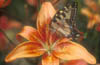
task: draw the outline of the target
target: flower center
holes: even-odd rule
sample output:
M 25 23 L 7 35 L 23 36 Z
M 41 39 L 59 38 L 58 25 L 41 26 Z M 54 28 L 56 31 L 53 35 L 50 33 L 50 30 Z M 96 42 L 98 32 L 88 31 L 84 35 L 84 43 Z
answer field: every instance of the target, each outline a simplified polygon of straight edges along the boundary
M 51 54 L 54 48 L 59 41 L 58 39 L 56 42 L 55 40 L 55 42 L 50 44 L 49 42 L 46 42 L 44 46 L 44 48 L 45 48 L 47 53 L 50 54 Z
M 51 54 L 52 50 L 53 50 L 52 45 L 50 45 L 47 43 L 45 43 L 45 48 L 47 53 L 50 54 Z

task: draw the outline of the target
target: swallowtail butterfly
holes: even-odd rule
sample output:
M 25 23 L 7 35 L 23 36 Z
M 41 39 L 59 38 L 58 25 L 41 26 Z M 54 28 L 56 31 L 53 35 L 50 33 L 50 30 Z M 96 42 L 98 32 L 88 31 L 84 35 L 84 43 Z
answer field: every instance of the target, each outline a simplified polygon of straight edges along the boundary
M 54 33 L 55 32 L 60 36 L 64 36 L 68 38 L 72 38 L 74 40 L 80 36 L 79 31 L 76 26 L 75 18 L 76 16 L 78 3 L 76 2 L 72 2 L 74 3 L 69 3 L 63 8 L 57 12 L 52 20 L 51 25 L 51 29 Z

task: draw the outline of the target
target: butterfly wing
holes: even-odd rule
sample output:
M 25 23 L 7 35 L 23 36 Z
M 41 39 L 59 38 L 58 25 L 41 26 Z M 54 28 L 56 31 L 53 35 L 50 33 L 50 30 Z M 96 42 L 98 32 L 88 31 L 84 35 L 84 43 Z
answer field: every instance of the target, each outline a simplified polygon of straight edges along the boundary
M 77 8 L 77 3 L 73 2 L 75 3 L 69 4 L 67 4 L 67 6 L 57 12 L 52 20 L 51 26 L 51 30 L 54 32 L 55 32 L 60 36 L 64 36 L 68 38 L 71 37 L 71 38 L 75 37 L 77 32 L 76 29 L 77 29 L 76 26 L 75 20 Z M 74 28 L 75 28 L 75 29 L 74 30 Z M 75 32 L 75 33 L 74 34 L 74 32 Z

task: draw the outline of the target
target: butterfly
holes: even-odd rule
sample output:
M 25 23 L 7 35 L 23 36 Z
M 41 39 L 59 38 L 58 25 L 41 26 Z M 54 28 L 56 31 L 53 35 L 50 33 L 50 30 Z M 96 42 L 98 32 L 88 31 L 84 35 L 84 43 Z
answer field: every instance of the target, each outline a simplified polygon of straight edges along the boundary
M 77 8 L 78 10 L 77 6 L 78 8 L 78 3 L 76 2 L 72 2 L 74 3 L 68 3 L 65 7 L 61 9 L 57 12 L 52 20 L 51 25 L 50 23 L 51 29 L 52 31 L 56 33 L 58 33 L 56 34 L 62 37 L 64 37 L 71 38 L 73 40 L 78 38 L 80 35 L 80 31 L 77 29 L 75 20 L 77 13 Z

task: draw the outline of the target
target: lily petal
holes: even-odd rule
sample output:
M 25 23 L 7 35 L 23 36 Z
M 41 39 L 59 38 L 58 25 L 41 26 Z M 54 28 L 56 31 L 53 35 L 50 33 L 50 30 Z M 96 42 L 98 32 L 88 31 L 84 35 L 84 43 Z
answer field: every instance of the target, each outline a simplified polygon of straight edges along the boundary
M 88 65 L 88 63 L 87 63 L 83 60 L 79 59 L 77 60 L 73 60 L 65 62 L 62 64 L 60 65 Z
M 59 59 L 52 55 L 53 54 L 47 55 L 49 54 L 44 54 L 42 60 L 42 65 L 59 65 Z
M 49 37 L 49 25 L 51 21 L 51 20 L 55 14 L 56 12 L 56 11 L 53 7 L 53 5 L 49 2 L 45 2 L 43 3 L 37 18 L 37 28 L 42 38 L 43 37 L 44 37 L 44 41 L 46 41 Z
M 9 54 L 8 55 L 5 59 L 6 62 L 9 62 L 14 60 L 20 58 L 32 57 L 36 57 L 42 55 L 45 51 L 45 49 L 44 51 L 42 47 L 39 43 L 35 42 L 25 42 L 23 43 L 22 43 L 19 45 Z
M 69 41 L 65 43 L 62 43 L 56 46 L 54 51 L 53 52 L 55 56 L 61 59 L 66 60 L 71 60 L 82 59 L 91 64 L 95 64 L 96 62 L 96 61 L 95 57 L 90 54 L 84 47 L 77 43 L 70 41 Z
M 43 3 L 37 18 L 37 28 L 40 28 L 43 24 L 44 26 L 44 23 L 48 23 L 47 24 L 51 22 L 47 20 L 52 19 L 56 12 L 56 11 L 53 6 L 50 2 L 45 2 Z M 40 27 L 38 27 L 39 25 Z
M 40 33 L 42 33 L 44 29 L 45 32 L 44 28 L 46 27 L 49 27 L 50 21 L 51 23 L 51 20 L 55 14 L 56 12 L 56 11 L 53 6 L 50 2 L 45 2 L 43 3 L 37 18 L 37 27 Z
M 34 28 L 30 26 L 24 26 L 24 27 L 21 32 L 17 34 L 17 39 L 20 39 L 20 35 L 21 36 L 28 40 L 33 41 L 37 41 L 38 38 L 40 41 L 40 37 L 37 30 Z
M 50 33 L 50 37 L 49 40 L 50 44 L 54 43 L 55 42 L 59 39 L 57 35 L 55 34 L 57 33 Z
M 65 43 L 70 40 L 66 38 L 60 38 L 62 39 L 57 39 L 55 42 L 55 47 L 60 45 L 64 45 L 61 43 Z
M 69 41 L 71 39 L 63 38 L 56 44 L 58 44 L 65 43 Z

